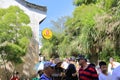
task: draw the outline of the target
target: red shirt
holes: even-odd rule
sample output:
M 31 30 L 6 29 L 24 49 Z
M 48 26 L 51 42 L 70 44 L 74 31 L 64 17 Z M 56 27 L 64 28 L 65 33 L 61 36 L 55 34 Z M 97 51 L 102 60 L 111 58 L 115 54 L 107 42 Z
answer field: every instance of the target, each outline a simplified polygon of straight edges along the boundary
M 98 76 L 97 72 L 94 67 L 93 67 L 89 65 L 84 71 L 83 68 L 80 68 L 79 71 L 79 80 L 98 80 Z
M 13 77 L 9 80 L 20 80 L 19 77 L 15 76 L 17 77 Z

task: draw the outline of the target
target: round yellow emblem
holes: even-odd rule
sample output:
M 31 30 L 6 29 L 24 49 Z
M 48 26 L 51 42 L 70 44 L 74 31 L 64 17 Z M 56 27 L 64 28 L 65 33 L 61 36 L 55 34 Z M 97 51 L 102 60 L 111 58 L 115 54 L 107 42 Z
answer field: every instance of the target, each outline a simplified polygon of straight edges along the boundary
M 42 34 L 43 38 L 48 39 L 52 38 L 52 31 L 49 29 L 44 29 L 42 32 Z

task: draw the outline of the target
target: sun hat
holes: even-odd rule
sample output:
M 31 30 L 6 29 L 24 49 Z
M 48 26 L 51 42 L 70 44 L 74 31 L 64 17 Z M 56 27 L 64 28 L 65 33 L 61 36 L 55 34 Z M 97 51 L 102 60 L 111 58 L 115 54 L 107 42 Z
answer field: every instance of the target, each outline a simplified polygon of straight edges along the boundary
M 48 67 L 55 67 L 57 65 L 51 62 L 47 61 L 45 62 L 44 63 L 44 69 Z
M 56 65 L 62 62 L 59 58 L 55 58 L 54 61 L 54 62 Z

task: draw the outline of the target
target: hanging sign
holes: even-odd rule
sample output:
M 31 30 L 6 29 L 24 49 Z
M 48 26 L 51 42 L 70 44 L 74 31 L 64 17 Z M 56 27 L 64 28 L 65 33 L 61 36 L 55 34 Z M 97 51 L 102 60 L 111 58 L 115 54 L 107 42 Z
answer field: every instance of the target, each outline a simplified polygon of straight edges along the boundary
M 46 28 L 46 29 L 43 30 L 42 33 L 43 38 L 48 39 L 52 38 L 52 31 L 51 30 Z

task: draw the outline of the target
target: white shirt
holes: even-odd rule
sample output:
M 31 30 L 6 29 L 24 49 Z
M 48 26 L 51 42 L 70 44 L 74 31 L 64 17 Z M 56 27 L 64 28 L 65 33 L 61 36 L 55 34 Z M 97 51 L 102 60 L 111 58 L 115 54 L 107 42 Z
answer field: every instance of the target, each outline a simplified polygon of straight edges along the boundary
M 113 70 L 112 76 L 112 80 L 120 80 L 120 66 L 119 66 Z
M 112 73 L 112 72 L 115 68 L 119 66 L 120 64 L 119 62 L 113 62 L 113 68 L 112 66 L 109 62 L 108 67 L 108 71 L 111 75 Z
M 107 74 L 109 75 L 106 75 L 101 72 L 100 72 L 99 76 L 99 80 L 113 80 L 111 79 L 112 77 L 110 73 Z

